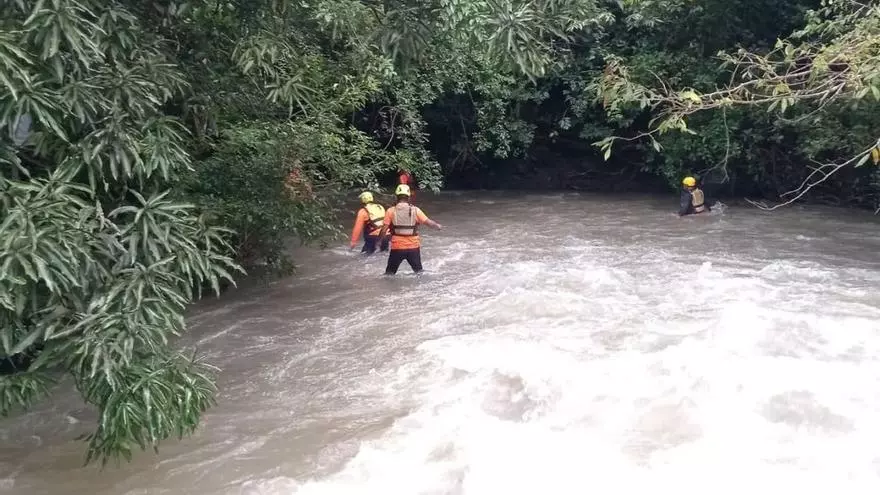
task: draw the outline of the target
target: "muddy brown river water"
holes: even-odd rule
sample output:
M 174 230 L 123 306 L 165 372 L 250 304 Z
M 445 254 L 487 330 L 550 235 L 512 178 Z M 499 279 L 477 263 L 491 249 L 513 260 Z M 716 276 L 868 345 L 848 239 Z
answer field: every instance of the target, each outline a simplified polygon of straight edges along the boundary
M 425 212 L 447 228 L 441 232 L 425 229 L 423 253 L 426 273 L 415 278 L 405 264 L 397 278 L 383 279 L 384 257 L 361 258 L 341 243 L 327 250 L 301 249 L 295 254 L 303 269 L 298 277 L 232 291 L 194 306 L 186 342 L 197 345 L 221 369 L 219 402 L 193 437 L 164 443 L 158 456 L 144 452 L 122 467 L 81 468 L 85 445 L 74 440 L 95 418 L 72 393 L 60 393 L 26 414 L 0 422 L 0 494 L 40 495 L 233 494 L 360 495 L 713 494 L 880 494 L 880 229 L 871 214 L 801 207 L 769 213 L 746 207 L 720 209 L 707 217 L 678 219 L 675 198 L 449 192 L 424 201 Z

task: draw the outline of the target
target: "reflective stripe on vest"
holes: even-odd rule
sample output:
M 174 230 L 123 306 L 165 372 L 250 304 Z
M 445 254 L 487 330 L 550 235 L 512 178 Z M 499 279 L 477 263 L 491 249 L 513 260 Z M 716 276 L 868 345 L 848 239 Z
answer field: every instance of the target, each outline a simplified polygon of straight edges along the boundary
M 381 229 L 384 225 L 385 209 L 380 204 L 374 203 L 369 203 L 362 207 L 366 210 L 369 219 L 366 223 L 369 231 Z
M 399 204 L 393 207 L 392 221 L 390 227 L 392 235 L 406 237 L 418 236 L 418 225 L 415 206 L 407 204 L 404 206 Z
M 695 213 L 701 213 L 705 211 L 704 198 L 704 192 L 700 189 L 696 189 L 691 192 L 692 199 L 691 201 Z

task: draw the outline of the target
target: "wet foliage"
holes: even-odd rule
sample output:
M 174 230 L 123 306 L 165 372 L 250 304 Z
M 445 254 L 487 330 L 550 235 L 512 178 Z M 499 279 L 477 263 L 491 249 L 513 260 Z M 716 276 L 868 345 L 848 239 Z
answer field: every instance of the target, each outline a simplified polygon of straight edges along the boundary
M 89 441 L 89 458 L 107 459 L 111 455 L 130 456 L 134 448 L 155 446 L 166 437 L 190 433 L 213 398 L 212 369 L 171 346 L 170 339 L 184 331 L 184 311 L 206 285 L 218 292 L 221 280 L 231 281 L 236 269 L 226 229 L 212 224 L 174 188 L 179 174 L 191 167 L 184 127 L 163 109 L 182 90 L 186 82 L 130 11 L 100 2 L 4 2 L 0 79 L 6 88 L 0 101 L 2 170 L 0 244 L 0 356 L 5 357 L 7 374 L 0 376 L 0 415 L 4 416 L 46 394 L 53 382 L 68 374 L 87 402 L 97 407 L 101 418 Z

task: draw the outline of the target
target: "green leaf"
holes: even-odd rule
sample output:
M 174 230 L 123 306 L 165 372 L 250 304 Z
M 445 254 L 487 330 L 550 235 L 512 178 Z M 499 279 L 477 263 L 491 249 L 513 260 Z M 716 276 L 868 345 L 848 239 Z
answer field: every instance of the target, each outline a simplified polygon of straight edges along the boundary
M 40 338 L 42 334 L 42 330 L 39 328 L 34 328 L 7 353 L 10 355 L 14 355 L 22 353 L 32 345 Z

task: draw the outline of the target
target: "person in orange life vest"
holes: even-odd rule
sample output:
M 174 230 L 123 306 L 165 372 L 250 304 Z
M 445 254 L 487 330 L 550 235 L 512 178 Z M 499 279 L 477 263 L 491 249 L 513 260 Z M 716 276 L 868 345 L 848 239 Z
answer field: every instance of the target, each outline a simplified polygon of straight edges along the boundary
M 409 172 L 402 170 L 398 170 L 398 183 L 400 184 L 407 185 L 410 189 L 410 202 L 414 201 L 415 197 L 415 194 L 413 190 L 415 187 L 414 181 L 412 176 Z
M 359 238 L 363 233 L 364 243 L 361 252 L 371 254 L 375 252 L 378 244 L 381 252 L 387 251 L 389 247 L 390 238 L 386 237 L 380 237 L 380 232 L 384 224 L 384 220 L 386 213 L 385 209 L 382 205 L 375 203 L 372 193 L 368 191 L 364 191 L 359 198 L 363 206 L 358 210 L 354 225 L 352 230 L 350 242 L 350 248 L 354 249 Z
M 395 275 L 403 261 L 407 261 L 414 273 L 418 273 L 423 270 L 420 252 L 420 239 L 418 233 L 418 227 L 423 224 L 439 229 L 443 229 L 440 224 L 428 218 L 420 208 L 412 205 L 409 201 L 411 192 L 409 186 L 405 184 L 397 185 L 395 193 L 398 200 L 395 206 L 388 208 L 385 215 L 384 224 L 380 233 L 380 237 L 384 235 L 386 230 L 390 230 L 391 234 L 390 252 L 386 268 L 385 275 Z

